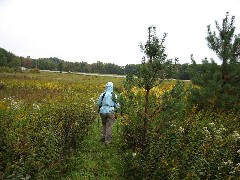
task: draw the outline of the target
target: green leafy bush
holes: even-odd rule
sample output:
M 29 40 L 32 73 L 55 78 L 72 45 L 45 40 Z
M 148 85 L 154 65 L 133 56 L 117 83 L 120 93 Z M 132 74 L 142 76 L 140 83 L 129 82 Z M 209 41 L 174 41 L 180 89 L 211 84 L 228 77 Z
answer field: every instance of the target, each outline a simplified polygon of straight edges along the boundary
M 206 109 L 201 111 L 197 111 L 197 107 L 192 106 L 187 102 L 190 91 L 186 90 L 181 83 L 175 85 L 172 89 L 159 96 L 151 93 L 150 104 L 152 114 L 149 122 L 148 143 L 146 148 L 142 149 L 140 145 L 142 134 L 142 120 L 139 112 L 141 112 L 144 95 L 134 94 L 131 90 L 127 94 L 128 98 L 123 99 L 122 103 L 131 103 L 130 109 L 123 123 L 123 152 L 125 160 L 124 169 L 124 174 L 125 178 L 134 179 L 237 179 L 240 174 L 240 136 L 239 113 L 232 111 L 226 111 Z
M 84 98 L 79 97 L 79 99 L 75 100 L 71 98 L 66 98 L 64 103 L 62 102 L 51 102 L 44 104 L 34 104 L 31 108 L 25 105 L 22 101 L 12 98 L 5 100 L 8 105 L 11 105 L 4 110 L 0 108 L 1 120 L 1 142 L 1 166 L 2 178 L 27 178 L 27 177 L 39 179 L 50 178 L 56 178 L 69 171 L 74 167 L 74 162 L 72 158 L 75 152 L 81 147 L 83 138 L 87 135 L 90 126 L 95 118 L 92 107 L 80 101 L 85 101 Z
M 4 67 L 0 67 L 0 71 L 1 73 L 4 72 L 8 73 L 21 72 L 21 69 L 20 68 L 16 68 L 6 67 L 2 66 Z
M 30 73 L 40 73 L 40 70 L 37 68 L 33 68 L 35 69 L 30 69 Z

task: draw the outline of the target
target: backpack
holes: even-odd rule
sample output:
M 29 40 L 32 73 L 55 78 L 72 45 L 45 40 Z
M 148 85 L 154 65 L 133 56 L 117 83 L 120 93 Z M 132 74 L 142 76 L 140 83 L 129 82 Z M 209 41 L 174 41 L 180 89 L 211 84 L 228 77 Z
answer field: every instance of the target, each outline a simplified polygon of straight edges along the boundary
M 114 103 L 114 107 L 115 109 L 115 105 L 117 102 L 116 96 L 114 92 L 111 92 L 112 96 L 112 100 Z M 99 105 L 98 114 L 100 111 L 101 106 L 102 108 L 102 102 L 105 96 L 106 92 L 104 92 L 101 99 L 101 104 Z

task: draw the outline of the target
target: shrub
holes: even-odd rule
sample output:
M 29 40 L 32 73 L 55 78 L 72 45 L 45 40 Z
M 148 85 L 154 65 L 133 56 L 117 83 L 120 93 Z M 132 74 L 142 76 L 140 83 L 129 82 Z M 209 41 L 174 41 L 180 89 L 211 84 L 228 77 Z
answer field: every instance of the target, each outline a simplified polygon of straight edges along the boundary
M 74 162 L 72 158 L 75 152 L 81 147 L 83 138 L 87 135 L 90 126 L 95 118 L 92 107 L 84 103 L 80 103 L 84 98 L 79 97 L 79 99 L 75 100 L 67 98 L 64 103 L 60 102 L 50 102 L 46 104 L 34 104 L 31 108 L 25 105 L 22 101 L 11 98 L 4 100 L 11 105 L 4 110 L 0 109 L 0 113 L 2 118 L 0 128 L 2 137 L 0 142 L 1 148 L 1 173 L 2 178 L 25 178 L 30 177 L 36 179 L 53 178 L 57 178 L 61 176 L 61 174 L 69 172 L 74 166 Z
M 37 68 L 33 68 L 35 69 L 30 69 L 30 73 L 40 73 L 40 70 Z
M 151 94 L 151 111 L 153 113 L 149 122 L 150 127 L 148 135 L 148 144 L 146 149 L 141 149 L 138 142 L 141 141 L 142 133 L 142 127 L 138 124 L 142 124 L 142 120 L 138 110 L 141 109 L 141 95 L 127 94 L 133 97 L 131 101 L 129 97 L 128 102 L 133 101 L 130 110 L 131 112 L 125 118 L 123 130 L 123 145 L 125 161 L 124 168 L 124 174 L 125 178 L 134 179 L 237 179 L 240 174 L 240 137 L 239 112 L 230 111 L 224 112 L 225 111 L 206 109 L 201 111 L 197 111 L 197 107 L 191 107 L 188 103 L 187 99 L 189 91 L 184 89 L 181 84 L 176 84 L 172 90 L 166 92 L 158 98 Z
M 12 73 L 17 72 L 21 72 L 21 69 L 19 68 L 3 67 L 0 67 L 0 72 Z

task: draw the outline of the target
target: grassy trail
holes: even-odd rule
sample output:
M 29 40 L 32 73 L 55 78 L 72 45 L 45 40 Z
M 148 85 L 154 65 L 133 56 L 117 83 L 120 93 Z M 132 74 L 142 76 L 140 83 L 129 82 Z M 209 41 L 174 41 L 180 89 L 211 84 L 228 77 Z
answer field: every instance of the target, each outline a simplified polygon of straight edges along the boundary
M 119 148 L 120 148 L 118 123 L 121 121 L 117 119 L 114 123 L 113 128 L 113 134 L 112 143 L 106 146 L 100 141 L 101 137 L 101 122 L 99 116 L 99 125 L 97 119 L 84 143 L 84 147 L 78 157 L 78 165 L 77 170 L 67 177 L 66 179 L 97 179 L 101 180 L 114 179 L 121 179 L 122 163 L 121 156 Z

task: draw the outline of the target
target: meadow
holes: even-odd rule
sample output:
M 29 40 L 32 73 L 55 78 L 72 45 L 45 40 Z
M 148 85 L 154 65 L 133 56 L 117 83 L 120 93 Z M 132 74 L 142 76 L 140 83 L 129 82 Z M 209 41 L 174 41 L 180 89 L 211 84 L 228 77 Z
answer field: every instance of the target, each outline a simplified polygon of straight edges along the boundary
M 97 108 L 95 104 L 101 92 L 105 90 L 105 85 L 107 81 L 111 81 L 116 84 L 115 89 L 120 91 L 122 84 L 122 78 L 87 76 L 82 75 L 44 72 L 38 73 L 0 73 L 0 83 L 4 86 L 0 91 L 0 113 L 1 119 L 0 126 L 1 136 L 0 145 L 1 149 L 0 162 L 0 175 L 1 179 L 10 178 L 32 178 L 30 179 L 58 178 L 63 176 L 73 170 L 75 166 L 75 154 L 79 152 L 84 146 L 83 142 L 98 117 Z
M 142 141 L 144 110 L 144 90 L 137 87 L 128 87 L 125 82 L 125 78 L 90 76 L 75 74 L 42 72 L 38 73 L 23 72 L 25 73 L 0 73 L 0 83 L 4 86 L 0 91 L 0 153 L 0 179 L 237 179 L 240 174 L 240 133 L 239 113 L 231 111 L 227 112 L 207 109 L 199 110 L 197 106 L 191 106 L 188 99 L 191 93 L 191 86 L 190 82 L 167 81 L 152 90 L 149 101 L 150 105 L 148 137 L 148 145 L 146 149 L 141 146 Z M 113 82 L 121 105 L 113 130 L 113 142 L 108 146 L 103 145 L 100 141 L 101 128 L 99 116 L 97 112 L 96 101 L 101 92 L 105 91 L 105 84 L 109 81 Z

